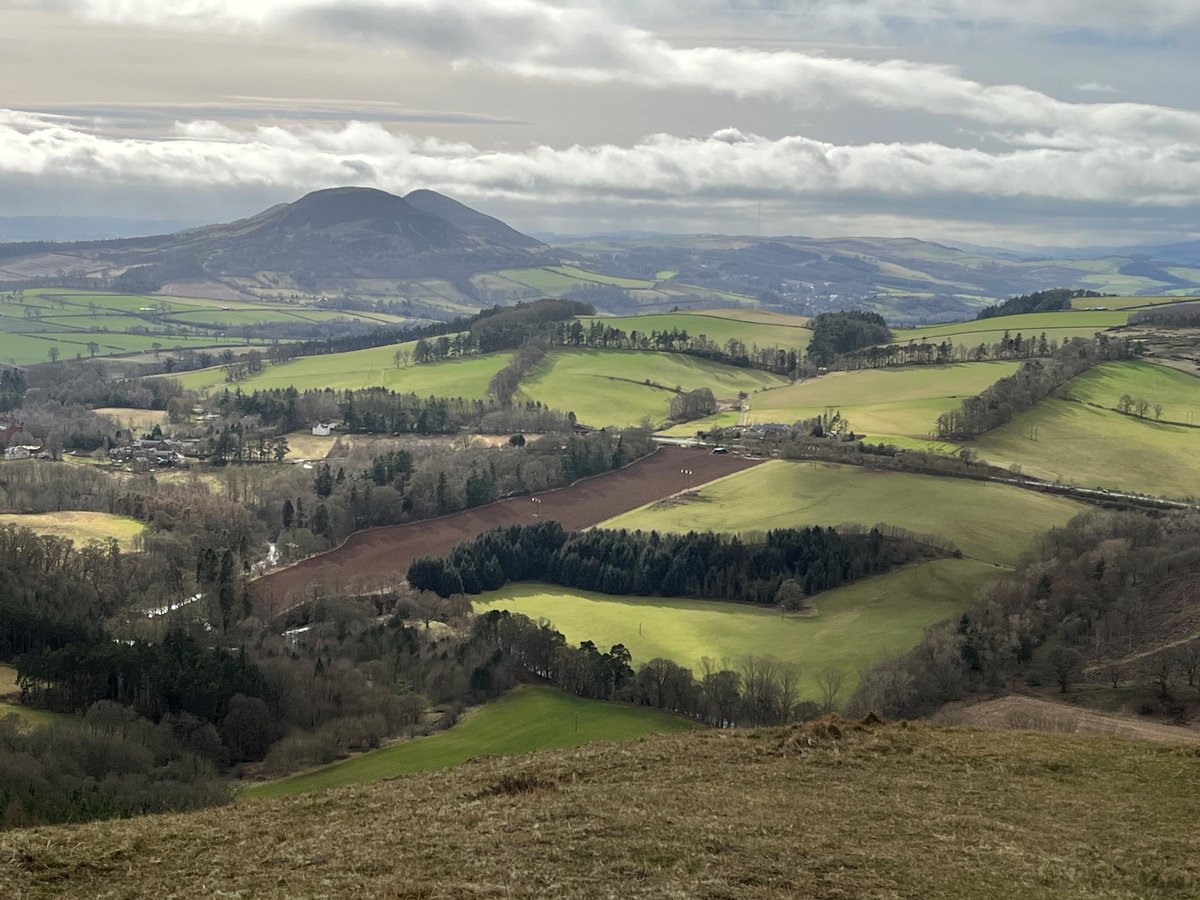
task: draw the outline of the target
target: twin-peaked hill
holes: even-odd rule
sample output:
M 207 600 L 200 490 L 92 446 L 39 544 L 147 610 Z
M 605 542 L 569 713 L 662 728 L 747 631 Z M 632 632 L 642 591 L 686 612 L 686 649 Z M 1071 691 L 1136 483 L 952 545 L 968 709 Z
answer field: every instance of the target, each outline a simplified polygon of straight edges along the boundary
M 349 279 L 462 279 L 480 271 L 553 262 L 539 242 L 486 215 L 433 191 L 418 190 L 403 198 L 380 190 L 349 187 L 315 191 L 292 203 L 277 205 L 249 218 L 163 236 L 123 240 L 59 244 L 8 245 L 1 248 L 0 283 L 66 274 L 94 276 L 105 270 L 119 273 L 114 288 L 151 291 L 166 283 L 261 279 L 311 290 Z

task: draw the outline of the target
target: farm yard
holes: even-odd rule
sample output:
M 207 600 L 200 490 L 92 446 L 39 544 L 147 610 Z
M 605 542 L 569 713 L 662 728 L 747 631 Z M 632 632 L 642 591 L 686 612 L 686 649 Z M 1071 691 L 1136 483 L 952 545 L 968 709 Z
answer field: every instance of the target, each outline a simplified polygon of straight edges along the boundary
M 699 487 L 694 498 L 676 503 L 647 505 L 601 522 L 602 527 L 679 532 L 706 530 L 734 533 L 761 532 L 775 528 L 853 523 L 869 527 L 882 523 L 922 534 L 937 534 L 951 542 L 967 556 L 989 563 L 1012 565 L 1043 531 L 1063 524 L 1088 507 L 1075 502 L 1010 486 L 962 479 L 872 470 L 856 466 L 790 461 L 773 461 Z
M 813 596 L 817 614 L 791 613 L 782 616 L 778 609 L 708 600 L 615 596 L 538 584 L 513 584 L 473 599 L 476 612 L 504 609 L 536 619 L 547 619 L 572 645 L 588 639 L 603 649 L 620 642 L 631 652 L 635 666 L 657 657 L 666 657 L 701 674 L 703 657 L 736 666 L 746 655 L 769 656 L 799 665 L 801 672 L 800 696 L 809 700 L 819 696 L 813 679 L 829 666 L 843 670 L 846 696 L 852 691 L 860 672 L 873 663 L 913 647 L 930 625 L 957 615 L 970 605 L 979 591 L 1005 570 L 978 561 L 946 559 L 904 568 Z
M 583 480 L 569 487 L 538 494 L 539 504 L 532 504 L 529 497 L 517 497 L 430 520 L 356 532 L 338 548 L 267 575 L 254 582 L 255 595 L 271 609 L 281 609 L 289 599 L 322 586 L 348 588 L 358 582 L 374 583 L 394 573 L 403 573 L 414 557 L 447 554 L 457 543 L 499 526 L 533 523 L 538 518 L 558 520 L 566 529 L 586 528 L 646 502 L 671 495 L 688 487 L 756 465 L 752 460 L 663 446 L 651 455 L 617 471 Z M 684 468 L 691 469 L 691 476 L 680 472 Z
M 519 687 L 498 699 L 472 711 L 448 731 L 402 741 L 311 772 L 250 788 L 239 795 L 247 799 L 270 799 L 348 785 L 376 782 L 428 770 L 446 768 L 483 757 L 496 757 L 577 746 L 596 741 L 630 741 L 652 734 L 667 734 L 690 730 L 698 726 L 687 719 L 642 707 L 579 698 L 549 687 Z

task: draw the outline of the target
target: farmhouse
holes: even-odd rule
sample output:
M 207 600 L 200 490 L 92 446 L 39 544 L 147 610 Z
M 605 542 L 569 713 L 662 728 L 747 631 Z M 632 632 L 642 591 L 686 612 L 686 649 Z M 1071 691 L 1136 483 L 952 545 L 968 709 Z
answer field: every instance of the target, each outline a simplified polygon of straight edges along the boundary
M 336 426 L 336 423 L 317 423 L 312 426 L 311 433 L 314 436 L 329 436 Z
M 155 467 L 169 467 L 182 464 L 189 448 L 182 442 L 166 439 L 138 439 L 127 445 L 113 448 L 109 452 L 109 459 L 115 462 L 128 462 L 135 472 L 145 472 Z
M 4 449 L 4 458 L 9 460 L 18 459 L 29 459 L 38 453 L 42 449 L 40 445 L 14 445 Z

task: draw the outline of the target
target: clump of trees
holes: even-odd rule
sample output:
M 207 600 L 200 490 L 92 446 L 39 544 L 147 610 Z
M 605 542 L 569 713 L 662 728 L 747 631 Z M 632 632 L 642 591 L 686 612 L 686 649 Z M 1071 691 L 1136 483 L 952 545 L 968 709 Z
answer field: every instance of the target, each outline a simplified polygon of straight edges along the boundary
M 984 308 L 977 313 L 976 319 L 981 320 L 995 317 L 1072 309 L 1072 300 L 1082 298 L 1101 298 L 1108 295 L 1089 290 L 1078 289 L 1057 288 L 1011 297 L 998 304 Z
M 1050 359 L 1026 361 L 1016 373 L 999 380 L 978 395 L 964 400 L 957 409 L 941 414 L 935 424 L 938 439 L 965 439 L 983 434 L 1009 421 L 1018 414 L 1032 407 L 1074 378 L 1102 361 L 1127 358 L 1133 352 L 1126 339 L 1111 339 L 1104 334 L 1092 339 L 1076 338 L 1065 344 Z
M 693 532 L 683 535 L 608 530 L 568 533 L 556 522 L 496 529 L 457 546 L 446 559 L 423 557 L 412 561 L 407 576 L 411 586 L 446 596 L 497 589 L 510 581 L 533 580 L 615 595 L 684 596 L 762 604 L 789 603 L 792 609 L 801 606 L 793 601 L 797 591 L 806 597 L 935 552 L 908 538 L 886 538 L 875 528 L 867 534 L 842 534 L 831 528 L 815 527 L 769 531 L 761 542 L 744 542 L 736 537 Z
M 838 357 L 869 346 L 889 343 L 892 339 L 892 334 L 882 316 L 876 313 L 861 311 L 822 313 L 814 317 L 810 324 L 813 332 L 806 354 L 810 362 L 816 366 L 827 367 Z
M 711 389 L 703 387 L 690 391 L 676 394 L 671 400 L 669 408 L 669 416 L 671 420 L 678 422 L 685 422 L 711 415 L 717 411 L 718 407 L 716 399 Z

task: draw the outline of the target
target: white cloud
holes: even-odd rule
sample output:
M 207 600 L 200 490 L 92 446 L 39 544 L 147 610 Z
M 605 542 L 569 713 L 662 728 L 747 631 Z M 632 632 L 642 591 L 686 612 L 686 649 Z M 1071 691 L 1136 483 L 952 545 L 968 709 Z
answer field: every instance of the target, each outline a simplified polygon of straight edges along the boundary
M 542 144 L 519 150 L 482 150 L 469 144 L 395 134 L 374 123 L 354 123 L 335 129 L 270 126 L 243 133 L 210 121 L 178 123 L 174 139 L 161 141 L 107 137 L 58 120 L 0 111 L 0 173 L 50 180 L 63 176 L 113 185 L 270 186 L 297 192 L 331 184 L 367 184 L 395 191 L 427 186 L 467 198 L 499 197 L 549 203 L 582 203 L 618 197 L 628 202 L 703 205 L 749 197 L 780 201 L 843 197 L 867 208 L 874 201 L 944 197 L 1120 204 L 1132 209 L 1143 206 L 1184 207 L 1200 202 L 1200 149 L 1192 145 L 1106 145 L 1083 149 L 1034 147 L 999 153 L 927 143 L 875 143 L 841 146 L 796 135 L 773 140 L 727 127 L 703 138 L 656 134 L 628 146 L 606 144 L 557 148 Z
M 555 5 L 545 0 L 474 0 L 450 4 L 426 0 L 359 0 L 353 4 L 328 0 L 190 0 L 76 0 L 70 6 L 83 15 L 102 21 L 202 27 L 301 28 L 329 37 L 391 45 L 448 60 L 458 67 L 482 67 L 542 80 L 588 84 L 620 83 L 650 90 L 676 88 L 785 101 L 798 107 L 863 106 L 968 120 L 995 129 L 997 137 L 1023 143 L 1036 134 L 1051 135 L 1051 143 L 1083 147 L 1098 141 L 1126 142 L 1131 136 L 1155 135 L 1164 140 L 1200 141 L 1200 112 L 1141 103 L 1070 103 L 1018 84 L 986 84 L 964 77 L 955 68 L 897 59 L 874 61 L 787 50 L 771 51 L 743 47 L 677 46 L 647 30 L 622 23 L 601 6 Z M 902 15 L 912 18 L 1019 19 L 1014 9 L 1028 13 L 1034 21 L 1086 21 L 1091 26 L 1126 23 L 1131 6 L 1138 8 L 1140 21 L 1183 25 L 1200 21 L 1200 4 L 1171 0 L 1134 4 L 1112 0 L 1066 0 L 1062 3 L 947 0 L 922 4 L 875 0 L 857 3 L 816 0 L 784 7 L 784 12 L 815 16 Z M 1072 20 L 1066 9 L 1088 15 Z

